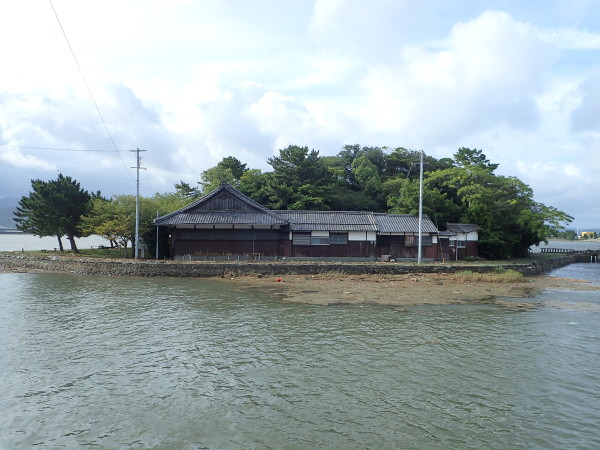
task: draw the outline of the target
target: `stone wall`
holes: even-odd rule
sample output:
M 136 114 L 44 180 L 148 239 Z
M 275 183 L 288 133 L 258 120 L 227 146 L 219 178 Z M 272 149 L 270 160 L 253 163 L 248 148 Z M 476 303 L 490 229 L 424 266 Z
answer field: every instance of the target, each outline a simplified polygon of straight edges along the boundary
M 441 263 L 416 265 L 416 263 L 355 263 L 333 262 L 321 263 L 315 262 L 307 263 L 283 261 L 271 262 L 208 262 L 186 261 L 106 260 L 90 258 L 64 257 L 51 255 L 37 256 L 10 253 L 12 254 L 0 254 L 0 268 L 67 272 L 81 274 L 110 276 L 167 277 L 223 277 L 329 273 L 334 272 L 342 274 L 395 274 L 418 273 L 451 273 L 466 270 L 477 272 L 492 272 L 499 269 L 514 269 L 526 275 L 537 275 L 575 262 L 571 257 L 564 257 L 528 264 L 487 265 L 483 264 L 457 264 L 445 265 Z

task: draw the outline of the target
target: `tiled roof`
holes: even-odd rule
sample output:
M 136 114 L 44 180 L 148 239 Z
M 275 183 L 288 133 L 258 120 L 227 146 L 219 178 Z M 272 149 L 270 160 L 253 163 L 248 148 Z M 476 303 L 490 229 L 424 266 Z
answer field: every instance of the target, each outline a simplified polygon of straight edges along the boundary
M 276 215 L 276 214 L 235 189 L 226 183 L 222 183 L 220 187 L 187 206 L 164 216 L 158 218 L 154 221 L 154 225 L 210 224 L 232 223 L 239 224 L 283 225 L 287 223 L 285 219 Z M 226 197 L 233 200 L 237 205 L 238 209 L 202 209 L 206 205 L 210 205 L 212 201 L 217 200 L 218 197 Z
M 404 232 L 412 232 L 417 233 L 419 230 L 419 221 L 418 217 L 410 215 L 394 215 L 390 214 L 376 213 L 374 215 L 379 232 L 383 233 Z M 437 233 L 438 231 L 434 224 L 425 214 L 422 221 L 421 228 L 423 233 Z
M 294 210 L 280 210 L 274 211 L 277 215 L 286 219 L 290 224 L 290 229 L 294 231 L 311 231 L 315 230 L 328 231 L 377 231 L 376 225 L 372 213 L 368 212 L 340 211 L 316 211 Z
M 153 224 L 162 226 L 227 224 L 264 225 L 288 225 L 292 231 L 374 231 L 382 233 L 417 233 L 419 229 L 418 217 L 410 215 L 397 215 L 357 211 L 339 211 L 269 210 L 224 182 L 219 188 L 187 206 L 155 220 Z M 448 233 L 465 233 L 479 230 L 479 226 L 472 224 L 447 224 Z M 424 216 L 421 226 L 423 233 L 438 233 L 437 229 L 429 217 Z
M 161 225 L 172 225 L 195 224 L 236 224 L 259 225 L 282 225 L 287 223 L 270 215 L 259 212 L 242 212 L 220 211 L 208 211 L 199 213 L 195 212 L 185 213 L 181 213 L 168 217 L 158 218 L 155 224 Z
M 451 223 L 447 223 L 446 230 L 455 233 L 467 233 L 481 230 L 481 229 L 478 225 L 474 224 L 467 224 Z

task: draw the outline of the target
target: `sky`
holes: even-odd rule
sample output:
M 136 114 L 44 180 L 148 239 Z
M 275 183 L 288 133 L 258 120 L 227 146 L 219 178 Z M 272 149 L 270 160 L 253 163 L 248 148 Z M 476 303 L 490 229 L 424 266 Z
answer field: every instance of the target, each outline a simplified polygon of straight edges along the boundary
M 496 174 L 517 177 L 533 189 L 535 200 L 574 216 L 573 228 L 600 228 L 600 0 L 367 0 L 105 0 L 101 2 L 74 0 L 26 0 L 0 3 L 0 201 L 29 194 L 32 179 L 51 180 L 61 173 L 79 181 L 84 189 L 107 196 L 136 193 L 135 149 L 141 149 L 140 193 L 172 192 L 180 180 L 195 185 L 201 173 L 231 155 L 252 168 L 271 170 L 266 160 L 289 145 L 307 146 L 323 155 L 335 155 L 347 144 L 419 150 L 437 158 L 451 157 L 461 147 L 480 149 L 498 168 Z

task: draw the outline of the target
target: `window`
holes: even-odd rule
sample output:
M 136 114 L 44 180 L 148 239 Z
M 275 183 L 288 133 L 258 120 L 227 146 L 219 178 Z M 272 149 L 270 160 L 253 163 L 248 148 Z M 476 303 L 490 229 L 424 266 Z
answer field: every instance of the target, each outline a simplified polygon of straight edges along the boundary
M 457 240 L 456 243 L 457 247 L 460 248 L 466 248 L 466 241 L 464 240 Z
M 293 245 L 311 245 L 311 238 L 310 233 L 293 233 L 293 237 L 292 241 Z
M 327 235 L 327 237 L 323 236 L 312 236 L 310 239 L 310 244 L 313 245 L 329 245 L 330 243 L 330 239 Z
M 333 245 L 347 245 L 348 241 L 348 233 L 331 233 L 330 236 L 330 244 Z

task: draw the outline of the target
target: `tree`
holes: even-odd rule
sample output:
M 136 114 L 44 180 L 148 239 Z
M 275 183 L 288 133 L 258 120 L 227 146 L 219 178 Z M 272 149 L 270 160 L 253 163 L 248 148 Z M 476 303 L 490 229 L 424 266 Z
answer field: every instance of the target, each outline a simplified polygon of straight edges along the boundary
M 515 177 L 498 176 L 493 173 L 498 165 L 492 164 L 480 150 L 461 148 L 455 155 L 455 166 L 427 174 L 427 184 L 445 195 L 459 208 L 460 214 L 459 221 L 465 223 L 475 223 L 481 227 L 480 238 L 480 251 L 483 256 L 494 259 L 502 259 L 526 256 L 531 245 L 535 245 L 562 229 L 562 224 L 571 222 L 573 218 L 565 213 L 534 201 L 533 192 L 530 187 Z
M 351 165 L 356 179 L 360 184 L 364 192 L 374 196 L 379 195 L 381 188 L 381 177 L 376 166 L 365 154 L 353 160 L 352 165 Z
M 237 180 L 230 169 L 218 165 L 202 172 L 201 181 L 200 183 L 202 187 L 202 194 L 205 195 L 211 192 L 220 186 L 224 181 L 236 188 L 239 188 L 239 180 Z
M 92 196 L 80 187 L 80 184 L 70 177 L 59 174 L 57 179 L 46 182 L 39 180 L 31 180 L 32 190 L 29 196 L 21 198 L 15 214 L 15 221 L 19 230 L 41 236 L 57 236 L 60 250 L 63 251 L 61 236 L 66 235 L 70 243 L 72 252 L 78 253 L 75 238 L 87 235 L 81 226 L 83 216 L 88 212 Z
M 492 164 L 487 158 L 485 154 L 483 154 L 482 150 L 465 148 L 466 147 L 460 147 L 453 157 L 455 161 L 457 166 L 464 168 L 470 166 L 474 166 L 486 169 L 492 172 L 496 170 L 499 165 L 497 164 Z
M 247 169 L 247 164 L 243 163 L 233 156 L 229 156 L 222 159 L 218 166 L 219 166 L 225 169 L 229 169 L 233 175 L 234 179 L 239 180 Z
M 385 183 L 383 188 L 387 195 L 388 212 L 392 214 L 403 214 L 418 215 L 419 209 L 419 180 L 405 179 L 396 178 Z M 438 228 L 444 224 L 458 222 L 461 215 L 461 208 L 452 201 L 446 193 L 440 191 L 434 187 L 425 178 L 423 189 L 423 213 L 427 215 L 435 223 Z
M 242 163 L 235 157 L 230 156 L 222 159 L 217 165 L 202 172 L 201 178 L 202 194 L 206 195 L 215 189 L 218 188 L 221 183 L 226 182 L 236 188 L 238 188 L 240 184 L 240 179 L 247 169 L 247 165 Z
M 98 197 L 93 199 L 91 204 L 90 213 L 82 217 L 82 228 L 90 234 L 95 234 L 103 237 L 113 243 L 113 242 L 124 248 L 126 256 L 127 252 L 128 242 L 133 241 L 135 234 L 135 197 L 131 195 L 126 196 L 116 196 L 109 200 Z
M 187 199 L 191 202 L 199 198 L 202 194 L 200 189 L 192 187 L 191 185 L 183 181 L 179 181 L 181 182 L 175 184 L 176 194 L 182 197 Z
M 268 199 L 266 206 L 275 209 L 306 209 L 329 210 L 328 200 L 330 195 L 331 176 L 324 162 L 320 157 L 318 150 L 310 150 L 306 147 L 290 146 L 285 149 L 280 150 L 280 156 L 268 158 L 268 162 L 273 168 L 272 176 L 267 178 L 267 185 L 265 189 Z
M 262 173 L 260 169 L 247 169 L 240 178 L 240 191 L 254 200 L 263 205 L 267 205 L 269 201 L 268 186 L 270 184 L 269 180 L 272 176 L 272 172 Z

